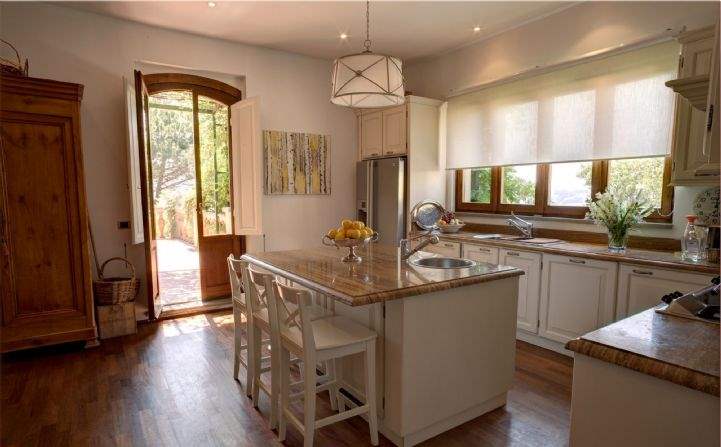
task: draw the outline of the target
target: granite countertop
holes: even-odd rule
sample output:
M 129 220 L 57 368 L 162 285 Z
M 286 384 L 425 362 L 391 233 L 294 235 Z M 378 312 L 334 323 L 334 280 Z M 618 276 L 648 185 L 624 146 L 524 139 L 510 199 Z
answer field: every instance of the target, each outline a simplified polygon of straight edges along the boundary
M 652 308 L 587 334 L 568 343 L 565 347 L 572 351 L 618 365 L 712 395 L 719 396 L 719 326 L 715 324 L 656 313 Z
M 397 247 L 378 244 L 371 244 L 356 251 L 364 260 L 360 263 L 345 263 L 340 260 L 347 251 L 330 247 L 321 247 L 309 249 L 246 254 L 241 258 L 252 264 L 289 279 L 301 285 L 329 296 L 351 306 L 357 306 L 417 295 L 500 279 L 522 275 L 523 271 L 513 267 L 479 263 L 469 268 L 459 269 L 442 269 L 419 267 L 400 260 Z M 418 252 L 415 256 L 433 257 L 438 255 Z
M 488 245 L 530 251 L 536 251 L 554 254 L 634 264 L 689 271 L 708 274 L 719 274 L 719 264 L 705 262 L 695 263 L 682 260 L 672 252 L 636 249 L 628 249 L 622 254 L 616 254 L 608 253 L 607 246 L 598 244 L 567 242 L 563 242 L 539 245 L 521 242 L 486 239 L 480 240 L 473 237 L 477 233 L 465 232 L 441 235 L 442 239 L 452 241 Z

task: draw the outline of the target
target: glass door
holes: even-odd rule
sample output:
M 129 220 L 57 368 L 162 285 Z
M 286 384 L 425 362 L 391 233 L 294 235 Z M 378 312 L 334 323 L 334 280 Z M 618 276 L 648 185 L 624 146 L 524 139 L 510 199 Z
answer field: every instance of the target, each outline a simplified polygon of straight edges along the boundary
M 230 127 L 230 111 L 227 105 L 208 97 L 194 93 L 196 152 L 197 199 L 198 243 L 200 258 L 200 272 L 201 294 L 204 299 L 227 296 L 231 293 L 227 271 L 227 256 L 231 253 L 239 251 L 238 238 L 233 235 L 233 226 L 231 190 Z

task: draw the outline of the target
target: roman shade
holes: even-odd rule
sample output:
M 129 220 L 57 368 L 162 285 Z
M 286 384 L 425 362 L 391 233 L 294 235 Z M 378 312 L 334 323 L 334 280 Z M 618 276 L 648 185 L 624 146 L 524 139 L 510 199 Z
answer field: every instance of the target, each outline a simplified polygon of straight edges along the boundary
M 447 169 L 454 169 L 506 165 L 656 156 L 667 155 L 670 151 L 675 94 L 663 83 L 676 77 L 679 46 L 677 42 L 670 41 L 586 62 L 528 78 L 500 84 L 449 99 L 447 115 Z

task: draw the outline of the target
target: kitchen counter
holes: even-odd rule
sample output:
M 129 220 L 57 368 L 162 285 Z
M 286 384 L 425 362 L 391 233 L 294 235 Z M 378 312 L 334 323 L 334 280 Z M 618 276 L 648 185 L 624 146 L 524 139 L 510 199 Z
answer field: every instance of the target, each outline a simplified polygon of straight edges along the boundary
M 472 267 L 460 269 L 440 269 L 419 267 L 400 260 L 397 247 L 378 244 L 371 244 L 356 251 L 364 260 L 360 263 L 347 263 L 340 261 L 345 252 L 331 247 L 322 247 L 300 250 L 271 252 L 243 255 L 243 259 L 266 270 L 290 279 L 299 284 L 331 297 L 350 306 L 360 306 L 496 280 L 511 277 L 523 275 L 523 271 L 512 267 L 478 263 Z M 423 252 L 413 256 L 431 257 L 436 255 Z
M 688 445 L 691 438 L 694 446 L 719 447 L 719 326 L 712 323 L 659 314 L 652 308 L 569 341 L 566 348 L 574 352 L 574 365 L 571 410 L 570 445 L 659 446 Z
M 383 402 L 379 409 L 379 430 L 397 446 L 412 446 L 504 405 L 513 383 L 519 280 L 524 271 L 513 267 L 478 263 L 469 268 L 443 269 L 416 266 L 400 259 L 398 247 L 372 243 L 356 252 L 364 259 L 359 263 L 345 263 L 340 260 L 347 251 L 326 247 L 243 255 L 243 260 L 332 299 L 317 301 L 329 304 L 331 311 L 367 326 L 378 334 L 376 356 L 377 402 Z M 364 356 L 351 355 L 338 362 L 338 382 L 346 394 L 354 396 L 355 400 L 344 399 L 350 408 L 365 400 Z M 417 252 L 413 257 L 439 257 L 433 253 Z
M 464 232 L 441 235 L 441 239 L 464 243 L 473 243 L 521 250 L 542 252 L 552 254 L 619 262 L 665 268 L 670 268 L 700 273 L 719 274 L 719 264 L 706 262 L 696 263 L 682 260 L 672 252 L 664 251 L 633 249 L 628 249 L 622 254 L 616 254 L 608 253 L 607 246 L 598 244 L 563 242 L 542 245 L 511 241 L 505 241 L 489 239 L 477 239 L 472 236 L 478 233 Z
M 628 368 L 690 388 L 719 397 L 719 325 L 656 313 L 652 308 L 572 340 L 565 346 L 569 350 Z

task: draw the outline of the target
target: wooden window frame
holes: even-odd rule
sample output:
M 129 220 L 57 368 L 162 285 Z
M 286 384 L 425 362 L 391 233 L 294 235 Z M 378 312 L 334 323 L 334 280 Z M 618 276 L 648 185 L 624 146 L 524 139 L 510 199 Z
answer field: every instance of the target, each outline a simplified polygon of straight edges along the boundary
M 459 212 L 470 212 L 500 214 L 540 215 L 547 217 L 559 217 L 583 219 L 588 211 L 587 206 L 554 206 L 548 204 L 548 199 L 551 163 L 537 164 L 536 188 L 535 205 L 517 205 L 501 203 L 502 170 L 503 166 L 491 167 L 491 203 L 483 203 L 463 202 L 463 169 L 456 170 L 455 193 L 455 210 Z M 671 222 L 672 218 L 674 189 L 670 184 L 672 163 L 671 157 L 667 156 L 664 163 L 662 199 L 662 206 L 644 220 L 648 222 Z M 596 193 L 604 191 L 608 183 L 608 172 L 609 160 L 592 161 L 592 175 L 591 194 L 594 198 Z

